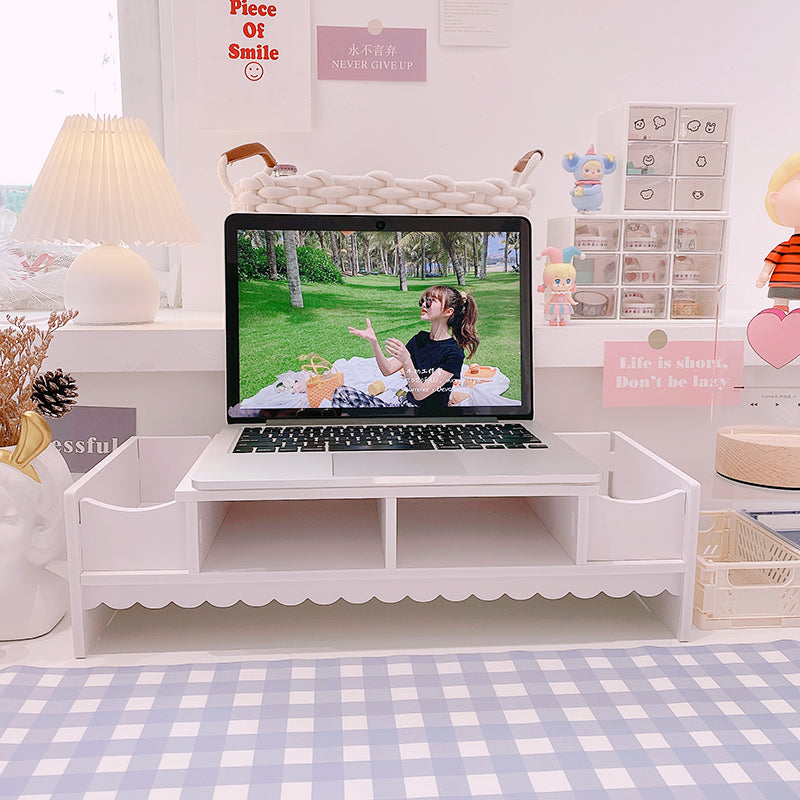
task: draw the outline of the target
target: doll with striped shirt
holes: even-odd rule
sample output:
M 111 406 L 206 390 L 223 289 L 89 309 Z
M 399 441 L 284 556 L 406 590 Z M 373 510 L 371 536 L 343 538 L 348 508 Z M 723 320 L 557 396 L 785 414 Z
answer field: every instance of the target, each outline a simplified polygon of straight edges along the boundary
M 774 308 L 785 313 L 789 313 L 790 300 L 800 301 L 800 151 L 788 157 L 778 168 L 770 180 L 765 201 L 767 211 L 771 219 L 780 225 L 792 228 L 793 232 L 789 238 L 775 247 L 767 256 L 756 283 L 757 288 L 761 288 L 769 282 L 768 297 L 774 299 Z

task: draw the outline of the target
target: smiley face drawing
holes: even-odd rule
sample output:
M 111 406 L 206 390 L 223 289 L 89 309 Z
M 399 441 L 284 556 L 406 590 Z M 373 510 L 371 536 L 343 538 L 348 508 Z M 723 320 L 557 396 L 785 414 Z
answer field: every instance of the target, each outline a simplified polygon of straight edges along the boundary
M 263 77 L 264 71 L 263 66 L 259 63 L 255 61 L 251 61 L 246 64 L 244 68 L 244 73 L 247 79 L 251 81 L 258 81 Z

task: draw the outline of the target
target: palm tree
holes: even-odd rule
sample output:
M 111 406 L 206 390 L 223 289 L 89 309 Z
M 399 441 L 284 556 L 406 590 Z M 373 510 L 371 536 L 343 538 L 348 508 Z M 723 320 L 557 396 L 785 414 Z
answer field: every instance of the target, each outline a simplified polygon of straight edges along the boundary
M 478 275 L 478 279 L 486 279 L 487 269 L 488 248 L 489 234 L 488 232 L 484 232 L 482 236 L 482 241 L 481 260 Z
M 510 232 L 506 235 L 509 251 L 513 250 L 514 254 L 515 254 L 514 265 L 518 270 L 519 266 L 519 243 L 520 238 L 518 232 Z
M 398 230 L 395 234 L 395 261 L 399 278 L 400 291 L 404 292 L 408 291 L 407 278 L 407 267 L 402 244 L 402 234 Z
M 304 304 L 300 279 L 299 266 L 297 255 L 297 241 L 295 231 L 283 231 L 283 235 L 286 261 L 287 282 L 289 291 L 290 304 L 292 308 L 303 308 Z
M 267 256 L 269 277 L 270 280 L 278 280 L 279 278 L 276 258 L 274 232 L 272 231 L 265 231 Z
M 335 238 L 336 234 L 332 231 L 328 231 L 328 247 L 333 261 L 341 273 L 344 272 L 340 248 Z
M 352 234 L 350 238 L 352 257 L 352 271 L 354 275 L 358 275 L 360 271 L 360 267 L 358 245 L 358 238 L 356 234 Z
M 390 271 L 389 260 L 389 254 L 394 250 L 396 233 L 388 231 L 378 231 L 372 234 L 376 250 L 377 250 L 383 274 L 395 274 L 394 271 Z
M 459 286 L 465 286 L 466 282 L 464 268 L 457 254 L 457 249 L 461 241 L 460 235 L 449 232 L 440 232 L 440 236 L 452 265 L 457 278 L 457 282 Z

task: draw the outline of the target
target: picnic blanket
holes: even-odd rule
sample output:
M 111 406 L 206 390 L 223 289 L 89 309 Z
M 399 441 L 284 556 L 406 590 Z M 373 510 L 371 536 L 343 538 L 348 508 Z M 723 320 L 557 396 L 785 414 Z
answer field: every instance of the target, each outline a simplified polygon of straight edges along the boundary
M 333 362 L 333 367 L 344 374 L 344 385 L 369 393 L 370 385 L 381 380 L 386 389 L 375 396 L 390 405 L 399 405 L 398 393 L 407 390 L 407 381 L 400 372 L 387 376 L 382 375 L 374 358 L 353 357 L 348 359 L 339 359 Z M 302 371 L 289 371 L 279 375 L 275 381 L 240 403 L 241 409 L 256 408 L 298 408 L 309 407 L 308 399 L 303 387 L 304 375 Z M 464 397 L 458 405 L 520 405 L 520 401 L 507 398 L 502 395 L 509 389 L 510 381 L 499 369 L 491 380 L 471 387 L 467 386 L 463 377 L 469 366 L 465 364 L 462 370 L 462 377 L 456 382 L 453 392 L 456 398 Z M 324 400 L 320 407 L 330 406 L 330 401 Z

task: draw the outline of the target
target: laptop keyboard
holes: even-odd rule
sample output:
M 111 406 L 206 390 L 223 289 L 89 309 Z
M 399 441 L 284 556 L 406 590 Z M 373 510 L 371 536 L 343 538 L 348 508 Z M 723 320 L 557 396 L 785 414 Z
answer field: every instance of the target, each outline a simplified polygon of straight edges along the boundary
M 338 452 L 365 450 L 375 451 L 388 450 L 459 450 L 547 448 L 547 446 L 520 424 L 477 423 L 473 424 L 429 424 L 423 425 L 405 424 L 325 426 L 286 426 L 244 427 L 232 452 L 237 453 L 298 452 Z

